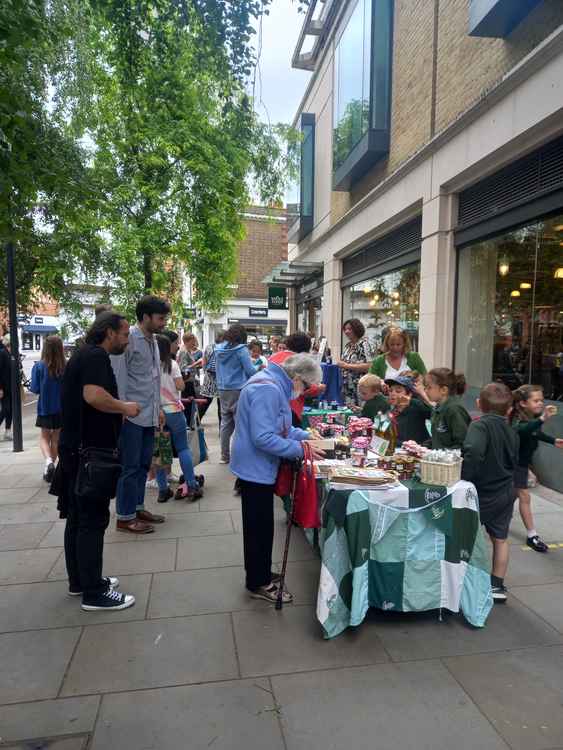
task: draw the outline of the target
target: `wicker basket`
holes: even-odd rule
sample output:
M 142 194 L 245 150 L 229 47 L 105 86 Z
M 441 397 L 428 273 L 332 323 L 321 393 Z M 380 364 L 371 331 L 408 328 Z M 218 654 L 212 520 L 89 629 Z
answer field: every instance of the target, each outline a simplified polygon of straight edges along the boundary
M 462 460 L 451 464 L 447 463 L 427 461 L 423 459 L 420 461 L 421 467 L 421 480 L 424 484 L 447 486 L 451 486 L 457 483 L 461 478 L 461 474 Z

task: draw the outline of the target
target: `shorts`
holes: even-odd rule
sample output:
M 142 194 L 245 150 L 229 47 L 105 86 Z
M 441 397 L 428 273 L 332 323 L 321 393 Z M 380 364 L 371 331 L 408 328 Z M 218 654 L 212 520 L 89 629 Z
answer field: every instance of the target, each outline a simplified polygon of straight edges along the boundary
M 528 474 L 529 470 L 527 466 L 517 466 L 514 472 L 513 478 L 514 484 L 515 489 L 527 489 L 528 485 Z
M 36 421 L 36 426 L 44 429 L 53 430 L 57 430 L 62 428 L 62 416 L 61 412 L 56 414 L 46 415 L 42 416 L 38 415 Z
M 515 497 L 514 489 L 512 486 L 500 492 L 495 496 L 487 498 L 480 498 L 480 520 L 491 537 L 500 540 L 504 540 L 507 538 L 514 507 Z

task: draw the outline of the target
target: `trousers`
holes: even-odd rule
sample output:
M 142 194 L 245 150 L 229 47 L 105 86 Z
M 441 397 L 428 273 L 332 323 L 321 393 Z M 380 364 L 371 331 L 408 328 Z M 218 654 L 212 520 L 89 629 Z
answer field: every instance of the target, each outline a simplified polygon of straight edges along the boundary
M 246 481 L 241 479 L 239 483 L 241 492 L 243 531 L 244 563 L 246 574 L 246 588 L 252 590 L 271 584 L 272 549 L 274 536 L 274 515 L 273 508 L 274 486 Z

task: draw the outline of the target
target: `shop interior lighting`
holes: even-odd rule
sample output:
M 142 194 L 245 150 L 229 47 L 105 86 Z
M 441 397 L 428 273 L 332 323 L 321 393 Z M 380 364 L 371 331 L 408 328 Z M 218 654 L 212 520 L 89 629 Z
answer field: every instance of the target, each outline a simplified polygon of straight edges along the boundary
M 393 304 L 396 306 L 399 306 L 400 302 L 398 299 L 396 299 Z
M 559 224 L 559 225 L 554 226 L 554 230 L 557 231 L 563 231 L 563 224 Z
M 521 295 L 520 291 L 518 290 L 513 290 L 510 296 L 513 297 L 520 297 Z M 561 269 L 562 270 L 563 272 L 563 269 Z
M 375 294 L 373 298 L 374 301 L 377 302 L 381 299 L 380 298 L 379 294 Z
M 527 290 L 531 289 L 532 287 L 532 285 L 528 282 L 522 282 L 520 285 L 520 289 Z
M 399 299 L 400 295 L 399 292 L 395 291 L 396 292 L 393 292 L 391 296 L 392 296 L 393 299 Z
M 374 307 L 376 305 L 376 301 L 375 299 L 371 299 L 369 303 L 370 307 Z
M 499 274 L 504 277 L 505 276 L 509 273 L 510 267 L 507 259 L 501 259 L 498 269 L 499 270 Z
M 556 269 L 554 273 L 554 278 L 557 279 L 563 279 L 563 267 L 560 267 Z

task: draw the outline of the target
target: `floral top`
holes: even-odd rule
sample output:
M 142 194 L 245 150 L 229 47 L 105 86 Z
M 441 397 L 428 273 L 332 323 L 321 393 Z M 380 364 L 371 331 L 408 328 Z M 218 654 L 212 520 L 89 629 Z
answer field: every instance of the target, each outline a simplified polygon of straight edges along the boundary
M 346 344 L 341 357 L 342 361 L 352 364 L 371 363 L 376 353 L 375 345 L 365 336 L 354 343 L 350 341 Z M 344 402 L 348 406 L 354 406 L 360 403 L 357 391 L 358 382 L 364 373 L 342 369 L 343 393 Z

